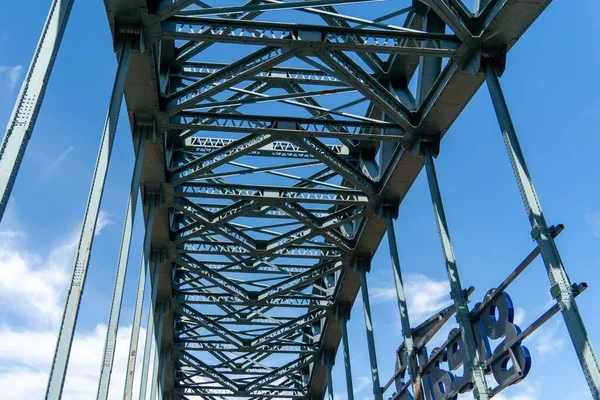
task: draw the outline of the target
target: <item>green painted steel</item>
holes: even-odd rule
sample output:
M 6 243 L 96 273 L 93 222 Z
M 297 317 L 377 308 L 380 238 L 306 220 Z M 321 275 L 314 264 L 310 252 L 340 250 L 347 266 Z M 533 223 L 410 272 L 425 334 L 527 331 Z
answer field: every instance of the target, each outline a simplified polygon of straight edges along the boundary
M 500 60 L 550 1 L 524 3 L 517 0 L 478 0 L 471 11 L 458 0 L 418 0 L 401 9 L 391 0 L 248 1 L 224 6 L 218 1 L 169 0 L 153 1 L 122 0 L 105 2 L 115 43 L 124 42 L 76 258 L 46 398 L 60 399 L 122 96 L 125 89 L 134 131 L 141 115 L 154 132 L 144 140 L 134 169 L 97 398 L 107 397 L 139 181 L 144 184 L 146 230 L 137 291 L 124 398 L 131 399 L 146 280 L 150 281 L 149 315 L 142 364 L 140 398 L 181 400 L 186 398 L 301 399 L 333 398 L 332 367 L 339 341 L 343 342 L 347 397 L 354 398 L 347 326 L 350 309 L 339 315 L 341 298 L 348 308 L 361 290 L 375 400 L 383 400 L 367 282 L 369 262 L 387 231 L 404 341 L 403 348 L 415 393 L 421 391 L 420 377 L 427 374 L 431 362 L 414 357 L 421 337 L 410 325 L 390 204 L 398 205 L 425 164 L 455 307 L 467 354 L 465 370 L 472 371 L 476 399 L 490 398 L 485 375 L 479 362 L 465 294 L 458 275 L 432 157 L 439 152 L 439 141 L 482 82 L 487 81 L 532 225 L 556 295 L 593 394 L 598 399 L 598 365 L 575 302 L 571 287 L 538 203 L 494 69 L 482 67 L 490 57 Z M 35 120 L 73 1 L 55 1 L 4 140 L 0 156 L 1 218 Z M 132 36 L 140 36 L 139 47 L 132 49 Z M 130 61 L 137 76 L 126 77 Z M 416 94 L 408 86 L 416 79 Z

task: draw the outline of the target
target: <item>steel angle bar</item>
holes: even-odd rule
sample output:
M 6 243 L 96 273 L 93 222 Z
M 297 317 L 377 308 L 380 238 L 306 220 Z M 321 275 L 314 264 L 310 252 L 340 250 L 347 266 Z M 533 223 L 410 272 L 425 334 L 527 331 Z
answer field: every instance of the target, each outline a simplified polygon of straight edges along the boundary
M 166 97 L 167 106 L 166 110 L 170 116 L 172 116 L 195 104 L 216 94 L 227 90 L 232 86 L 249 78 L 260 72 L 280 63 L 294 56 L 298 50 L 284 50 L 272 47 L 266 47 L 255 52 L 237 61 L 222 69 L 218 72 L 196 82 Z
M 334 86 L 348 86 L 336 77 L 323 71 L 316 69 L 287 67 L 281 66 L 275 66 L 266 70 L 258 72 L 253 79 L 268 82 L 280 83 L 287 82 L 293 82 L 305 85 Z M 217 63 L 193 61 L 184 62 L 181 73 L 172 73 L 171 77 L 179 77 L 183 79 L 194 80 L 205 78 L 229 65 L 224 63 Z
M 479 307 L 471 311 L 471 317 L 477 317 L 501 295 L 504 291 L 541 253 L 539 244 L 535 249 L 531 251 L 519 265 L 504 279 L 495 289 L 494 293 L 486 297 L 486 298 L 483 302 L 479 303 Z M 549 227 L 549 234 L 554 238 L 561 233 L 564 228 L 563 224 L 556 227 L 553 226 Z
M 235 392 L 238 391 L 238 385 L 234 381 L 230 379 L 225 375 L 218 372 L 211 367 L 192 355 L 187 351 L 181 351 L 179 361 L 195 368 L 206 376 L 213 380 L 230 389 Z
M 346 51 L 419 55 L 451 57 L 462 43 L 456 36 L 451 35 L 409 31 L 384 30 L 316 25 L 291 24 L 271 22 L 244 21 L 237 19 L 214 19 L 190 16 L 175 16 L 168 19 L 162 26 L 161 38 L 169 40 L 195 40 L 205 42 L 240 43 L 276 47 L 321 47 L 331 51 Z M 185 26 L 187 30 L 180 30 L 180 26 Z M 351 37 L 357 40 L 347 40 Z
M 117 70 L 109 106 L 108 113 L 103 131 L 101 142 L 83 223 L 78 242 L 73 269 L 73 273 L 61 323 L 45 396 L 46 400 L 53 400 L 61 397 L 80 305 L 82 295 L 85 283 L 94 234 L 99 213 L 115 133 L 128 71 L 132 45 L 132 37 L 126 37 L 122 44 Z
M 326 364 L 327 386 L 327 392 L 328 400 L 334 400 L 333 376 L 332 373 L 333 364 L 333 360 L 330 359 L 334 357 L 330 357 L 326 360 Z
M 175 345 L 182 349 L 193 351 L 225 352 L 227 353 L 238 352 L 239 348 L 224 341 L 211 341 L 204 339 L 183 339 L 179 338 L 175 341 Z M 320 350 L 316 348 L 312 348 L 307 344 L 297 344 L 281 343 L 281 344 L 277 343 L 272 343 L 252 349 L 254 352 L 263 354 L 292 354 L 296 355 L 307 354 L 317 354 Z
M 341 226 L 357 219 L 362 218 L 363 214 L 362 211 L 353 213 L 347 208 L 343 209 L 342 213 L 337 213 L 333 214 L 323 221 L 318 221 L 303 208 L 297 204 L 289 204 L 285 203 L 282 207 L 288 213 L 304 223 L 306 226 L 293 230 L 286 234 L 280 235 L 270 240 L 271 246 L 267 247 L 271 250 L 275 249 L 274 245 L 278 246 L 291 244 L 301 240 L 306 240 L 319 234 L 331 244 L 343 251 L 348 252 L 352 251 L 352 244 L 350 239 L 336 229 Z
M 295 141 L 298 145 L 308 151 L 338 174 L 369 196 L 374 196 L 377 192 L 374 182 L 363 175 L 363 173 L 333 152 L 326 146 L 316 139 L 310 137 L 296 139 Z
M 138 142 L 135 157 L 134 167 L 131 182 L 118 261 L 110 313 L 107 328 L 107 333 L 105 341 L 103 358 L 97 395 L 97 399 L 102 400 L 107 399 L 113 364 L 121 308 L 130 249 L 138 197 L 143 162 L 146 144 L 146 127 L 138 126 L 136 134 Z M 151 231 L 153 215 L 146 218 L 148 228 L 146 232 Z M 132 344 L 134 337 L 137 345 L 137 332 L 132 331 Z M 146 258 L 149 254 L 149 243 L 144 249 Z M 141 274 L 145 275 L 145 270 L 141 269 Z M 154 205 L 150 207 L 153 213 Z M 134 360 L 132 367 L 136 364 Z M 137 351 L 137 347 L 132 350 Z
M 348 22 L 358 23 L 353 28 L 363 28 L 367 26 L 391 30 L 419 32 L 418 30 L 381 23 L 381 22 L 409 12 L 415 8 L 412 6 L 408 6 L 372 20 L 362 18 L 343 14 L 332 10 L 336 9 L 332 7 L 316 8 L 311 8 L 309 7 L 301 9 L 302 12 L 320 15 L 325 21 L 335 21 L 337 26 L 351 27 Z M 282 3 L 278 0 L 266 0 L 267 2 L 276 3 Z M 346 22 L 343 24 L 340 22 Z
M 284 200 L 290 202 L 336 204 L 359 205 L 366 205 L 368 202 L 368 197 L 358 190 L 340 190 L 306 187 L 281 187 L 271 186 L 223 184 L 189 182 L 178 187 L 174 194 L 175 197 L 181 197 L 192 198 L 197 197 L 216 198 L 240 200 L 240 199 L 251 200 L 262 197 L 264 201 L 273 201 L 277 203 Z
M 199 16 L 204 15 L 215 16 L 233 14 L 245 12 L 259 12 L 284 10 L 303 9 L 310 7 L 318 7 L 338 5 L 357 4 L 379 2 L 383 0 L 305 0 L 299 1 L 278 2 L 269 4 L 231 6 L 213 7 L 197 9 L 184 10 L 175 14 L 182 15 L 188 15 Z M 174 14 L 168 15 L 165 13 L 160 13 L 162 21 Z M 189 3 L 189 0 L 180 0 L 178 2 Z M 178 7 L 180 10 L 185 7 Z
M 298 181 L 304 181 L 306 178 L 299 176 L 281 172 L 278 171 L 293 169 L 305 169 L 309 167 L 322 166 L 323 162 L 316 160 L 310 160 L 301 162 L 285 164 L 271 165 L 263 167 L 256 167 L 236 162 L 230 162 L 229 165 L 233 167 L 241 167 L 238 169 L 215 173 L 208 173 L 201 176 L 200 179 L 209 179 L 235 177 L 245 175 L 265 174 L 283 177 Z M 345 188 L 337 185 L 322 183 L 325 186 L 341 188 Z
M 26 76 L 7 126 L 7 129 L 0 147 L 0 221 L 1 221 L 10 197 L 14 183 L 34 127 L 46 92 L 46 88 L 58 53 L 74 1 L 70 0 L 53 0 L 52 4 Z
M 472 36 L 468 26 L 471 18 L 468 11 L 461 5 L 462 1 L 448 0 L 423 0 L 423 2 L 429 6 L 450 28 L 460 40 L 464 40 Z
M 237 256 L 244 256 L 253 255 L 250 251 L 234 243 L 228 242 L 205 241 L 199 240 L 191 240 L 184 243 L 182 248 L 177 250 L 177 253 L 192 254 L 207 254 Z M 307 245 L 294 245 L 271 252 L 265 252 L 265 256 L 270 257 L 310 258 L 321 259 L 343 259 L 345 253 L 336 248 L 331 246 L 321 245 L 305 246 Z
M 308 312 L 308 313 L 279 326 L 261 335 L 251 342 L 251 346 L 263 346 L 275 340 L 289 336 L 305 326 L 312 324 L 315 321 L 322 319 L 328 315 L 328 310 L 320 309 L 316 309 Z
M 325 298 L 321 296 L 309 295 L 282 295 L 269 300 L 263 300 L 264 305 L 270 307 L 295 308 L 330 308 L 333 304 L 332 298 Z M 213 305 L 217 303 L 222 305 L 239 306 L 246 306 L 253 305 L 253 302 L 242 301 L 238 298 L 228 294 L 214 293 L 204 293 L 194 292 L 188 293 L 183 291 L 179 291 L 174 294 L 175 299 L 181 303 L 190 304 L 200 304 Z
M 192 235 L 195 236 L 202 236 L 202 231 L 211 230 L 215 233 L 220 235 L 236 244 L 245 248 L 246 250 L 251 251 L 255 250 L 256 246 L 255 240 L 250 236 L 240 231 L 236 228 L 225 222 L 217 224 L 212 223 L 209 216 L 201 208 L 196 207 L 194 203 L 184 198 L 178 198 L 173 207 L 176 210 L 180 211 L 185 215 L 201 224 L 203 226 L 202 230 L 198 230 L 198 235 Z
M 347 393 L 347 400 L 354 400 L 354 392 L 352 378 L 352 371 L 350 355 L 349 339 L 348 334 L 347 325 L 350 315 L 350 308 L 346 309 L 340 309 L 340 314 L 342 335 L 344 364 L 345 368 L 345 374 Z
M 241 348 L 244 344 L 243 339 L 233 332 L 220 324 L 207 318 L 203 314 L 186 304 L 180 304 L 174 311 L 181 315 L 194 321 L 201 325 L 205 329 L 215 335 L 228 342 Z
M 156 357 L 151 361 L 152 345 L 157 343 L 156 339 L 157 335 L 155 319 L 155 311 L 157 310 L 158 288 L 160 272 L 160 264 L 163 260 L 160 252 L 155 252 L 150 255 L 149 260 L 152 267 L 147 269 L 148 274 L 151 278 L 151 285 L 148 318 L 143 360 L 142 369 L 140 393 L 140 399 L 145 399 L 145 395 L 148 387 L 148 381 L 153 387 L 151 380 L 148 380 L 148 376 L 153 376 L 150 372 L 150 363 L 155 362 Z M 140 286 L 146 282 L 142 280 L 142 274 L 138 282 L 138 294 L 143 301 L 143 290 Z M 147 267 L 144 263 L 142 267 Z M 153 368 L 157 368 L 155 363 Z
M 465 348 L 465 352 L 464 367 L 465 371 L 471 371 L 474 389 L 474 395 L 477 400 L 486 400 L 490 398 L 490 393 L 482 366 L 469 316 L 469 310 L 466 296 L 461 283 L 450 237 L 444 209 L 432 155 L 429 148 L 426 144 L 424 147 L 425 155 L 425 163 L 435 217 L 439 233 L 451 290 L 451 296 L 456 307 L 456 317 L 460 330 Z
M 301 273 L 292 276 L 259 292 L 258 298 L 261 302 L 267 300 L 284 295 L 296 289 L 301 288 L 319 279 L 335 272 L 343 268 L 343 264 L 339 262 L 331 262 L 329 263 L 321 264 Z
M 165 314 L 168 314 L 169 304 L 163 301 L 157 301 L 155 311 L 158 315 L 156 325 L 154 330 L 155 334 L 155 353 L 154 366 L 151 379 L 151 391 L 150 398 L 155 400 L 158 392 L 158 400 L 162 400 L 162 386 L 159 379 L 162 375 L 165 367 L 165 363 L 162 356 L 163 352 L 162 345 L 162 339 L 163 335 Z
M 369 295 L 367 277 L 367 273 L 370 268 L 370 261 L 362 260 L 356 260 L 356 269 L 358 269 L 360 274 L 360 283 L 363 305 L 366 332 L 369 356 L 371 370 L 372 390 L 375 400 L 383 400 L 383 394 L 381 389 L 375 344 L 375 340 L 374 336 Z
M 157 2 L 156 11 L 160 15 L 161 20 L 169 17 L 176 14 L 185 8 L 191 5 L 199 3 L 196 0 L 161 0 Z
M 281 135 L 287 137 L 304 137 L 308 136 L 315 137 L 364 140 L 375 140 L 404 141 L 403 126 L 393 122 L 373 121 L 356 121 L 318 118 L 305 118 L 240 114 L 229 114 L 187 111 L 179 114 L 168 123 L 167 128 L 175 130 L 195 129 L 197 131 L 212 131 L 248 133 Z
M 303 367 L 315 361 L 316 356 L 312 355 L 305 355 L 281 367 L 276 369 L 269 373 L 264 375 L 258 379 L 251 382 L 245 389 L 252 395 L 254 391 L 263 387 L 267 384 L 272 382 L 280 378 L 290 374 L 297 371 Z
M 186 270 L 194 273 L 201 277 L 205 280 L 212 283 L 226 292 L 243 299 L 249 299 L 250 295 L 247 290 L 236 283 L 230 280 L 223 275 L 205 266 L 200 262 L 190 257 L 183 255 L 178 255 L 175 262 L 186 268 Z
M 299 104 L 296 102 L 287 102 L 284 100 L 292 100 L 296 99 L 301 100 L 305 100 L 305 98 L 311 97 L 326 96 L 338 94 L 351 93 L 356 91 L 356 89 L 347 87 L 341 88 L 326 89 L 310 91 L 295 92 L 286 94 L 274 95 L 263 94 L 248 92 L 245 90 L 231 87 L 230 90 L 238 91 L 241 93 L 248 95 L 242 99 L 228 100 L 207 104 L 202 104 L 193 108 L 198 110 L 212 108 L 238 107 L 249 104 L 259 104 L 273 102 L 283 102 L 289 104 Z
M 491 63 L 486 63 L 486 80 L 511 164 L 521 193 L 523 202 L 532 228 L 532 237 L 538 244 L 551 285 L 551 294 L 559 305 L 571 339 L 589 387 L 594 400 L 600 399 L 600 367 L 572 290 L 572 286 L 549 228 L 547 224 L 525 160 L 495 68 Z
M 173 169 L 170 175 L 170 182 L 174 185 L 178 185 L 184 182 L 195 179 L 201 175 L 210 168 L 211 170 L 225 164 L 246 154 L 262 147 L 268 144 L 275 139 L 269 134 L 263 134 L 261 135 L 249 135 L 234 141 L 225 146 L 213 151 L 186 164 Z
M 417 367 L 417 359 L 414 340 L 408 312 L 406 295 L 403 282 L 395 231 L 394 224 L 394 220 L 391 213 L 388 211 L 385 216 L 386 220 L 386 227 L 395 286 L 402 330 L 404 338 L 404 348 L 406 353 L 409 370 L 413 384 L 413 393 L 416 400 L 423 400 L 423 393 L 420 381 L 420 373 Z
M 145 287 L 146 283 L 147 263 L 147 259 L 142 253 L 142 259 L 140 265 L 136 295 L 133 321 L 132 326 L 132 330 L 128 355 L 129 355 L 126 370 L 126 377 L 123 398 L 125 400 L 131 400 L 133 397 L 133 387 L 138 351 L 138 345 L 140 333 L 141 320 Z M 149 325 L 146 330 L 145 338 L 147 341 L 147 335 L 153 335 Z M 141 386 L 143 386 L 147 382 L 142 374 Z M 146 356 L 146 351 L 144 351 L 143 359 L 145 362 Z
M 190 59 L 208 48 L 214 44 L 212 43 L 191 41 L 187 41 L 186 43 L 180 46 L 175 49 L 175 59 L 180 62 L 184 62 L 190 60 Z M 251 20 L 262 14 L 259 12 L 244 12 L 230 15 L 229 18 L 244 20 Z M 249 6 L 260 3 L 263 0 L 250 0 L 245 3 L 245 5 Z
M 334 52 L 321 52 L 318 54 L 319 58 L 334 70 L 339 78 L 346 82 L 372 101 L 376 105 L 386 112 L 387 116 L 405 130 L 411 130 L 413 124 L 411 115 L 412 111 L 395 96 L 391 93 L 375 79 L 343 52 Z

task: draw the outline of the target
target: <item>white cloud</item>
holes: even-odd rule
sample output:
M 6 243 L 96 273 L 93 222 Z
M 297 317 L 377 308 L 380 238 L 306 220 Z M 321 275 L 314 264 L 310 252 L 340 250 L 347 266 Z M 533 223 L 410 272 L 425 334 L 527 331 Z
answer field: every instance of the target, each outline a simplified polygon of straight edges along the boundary
M 541 397 L 538 396 L 540 386 L 540 382 L 537 381 L 530 384 L 523 382 L 508 387 L 503 392 L 498 394 L 493 397 L 494 400 L 537 400 Z M 458 395 L 458 400 L 469 400 L 473 399 L 473 395 L 471 391 L 466 393 Z
M 428 316 L 451 304 L 450 291 L 449 283 L 445 280 L 436 280 L 421 274 L 408 274 L 404 280 L 404 284 L 408 310 L 410 317 L 415 320 L 413 324 L 420 322 L 423 318 Z M 370 297 L 373 302 L 383 302 L 396 300 L 396 292 L 395 287 L 373 287 L 370 293 Z
M 29 315 L 37 321 L 41 320 L 47 323 L 56 322 L 60 317 L 62 310 L 62 304 L 59 293 L 62 293 L 68 278 L 66 267 L 69 263 L 76 245 L 75 236 L 55 246 L 48 257 L 44 258 L 25 250 L 21 242 L 25 240 L 25 234 L 15 231 L 4 231 L 1 235 L 3 239 L 0 244 L 0 268 L 3 272 L 0 276 L 0 304 L 5 305 L 6 312 L 13 310 L 24 315 Z
M 26 234 L 14 229 L 0 232 L 0 318 L 0 377 L 1 397 L 13 400 L 43 398 L 56 342 L 58 326 L 62 312 L 65 290 L 69 280 L 72 258 L 77 244 L 78 232 L 74 233 L 51 248 L 48 256 L 44 257 L 26 248 Z M 63 400 L 95 399 L 107 326 L 99 324 L 92 330 L 77 332 L 74 338 L 64 392 Z M 117 342 L 109 398 L 114 400 L 122 398 L 131 332 L 131 326 L 119 328 L 117 335 Z M 142 330 L 137 351 L 139 364 L 142 360 L 145 331 Z M 110 221 L 105 212 L 98 224 L 101 231 Z M 136 380 L 139 380 L 141 366 L 137 366 Z
M 11 90 L 15 89 L 21 78 L 23 70 L 23 65 L 12 66 L 0 65 L 0 82 L 4 85 L 6 89 Z
M 13 400 L 23 400 L 35 398 L 43 398 L 47 382 L 49 370 L 56 340 L 56 333 L 54 329 L 38 331 L 10 329 L 5 327 L 0 329 L 0 385 L 3 389 L 2 397 Z M 95 399 L 106 332 L 106 325 L 97 325 L 94 331 L 76 334 L 73 342 L 68 373 L 66 377 L 63 400 L 76 400 Z M 119 329 L 118 333 L 109 399 L 122 399 L 128 354 L 131 326 Z M 136 371 L 140 373 L 145 332 L 142 330 L 140 337 Z M 138 387 L 140 375 L 136 373 L 135 391 Z
M 101 210 L 99 213 L 96 225 L 95 234 L 95 236 L 100 235 L 102 231 L 105 227 L 114 223 L 115 222 L 110 219 L 110 215 L 108 212 Z
M 54 171 L 68 156 L 71 152 L 75 149 L 74 146 L 70 146 L 58 156 L 54 162 L 47 167 L 45 171 L 48 172 Z
M 369 290 L 369 297 L 372 302 L 384 302 L 394 300 L 396 299 L 396 289 L 393 287 L 374 287 Z
M 560 325 L 561 320 L 558 320 L 552 324 L 548 324 L 538 329 L 530 338 L 532 345 L 533 343 L 540 356 L 546 356 L 553 352 L 561 349 L 565 346 L 566 342 L 565 338 L 559 337 L 557 331 Z
M 354 387 L 353 387 L 355 395 L 357 393 L 358 393 L 372 385 L 371 377 L 367 376 L 359 376 L 354 383 Z
M 514 323 L 520 327 L 522 328 L 522 325 L 525 319 L 526 312 L 523 308 L 519 307 L 515 307 L 514 314 Z

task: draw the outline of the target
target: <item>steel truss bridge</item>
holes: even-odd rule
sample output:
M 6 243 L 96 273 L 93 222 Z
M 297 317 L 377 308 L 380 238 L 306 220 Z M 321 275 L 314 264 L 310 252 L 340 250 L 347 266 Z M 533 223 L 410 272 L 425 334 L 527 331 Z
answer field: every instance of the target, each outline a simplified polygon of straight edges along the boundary
M 392 399 L 448 399 L 471 388 L 476 399 L 487 399 L 526 376 L 521 340 L 532 330 L 488 330 L 488 335 L 506 335 L 503 350 L 486 355 L 472 320 L 489 318 L 489 307 L 500 307 L 504 288 L 541 252 L 557 304 L 548 315 L 561 311 L 594 399 L 600 399 L 600 375 L 597 360 L 574 299 L 586 286 L 570 284 L 553 239 L 561 227 L 548 227 L 526 166 L 499 81 L 509 50 L 551 2 L 547 0 L 476 0 L 472 10 L 458 0 L 373 1 L 369 0 L 249 0 L 245 3 L 213 0 L 105 0 L 118 65 L 47 389 L 46 400 L 61 397 L 121 102 L 124 95 L 136 154 L 97 397 L 107 399 L 138 194 L 142 197 L 145 233 L 124 398 L 132 398 L 135 357 L 143 357 L 141 399 L 333 399 L 331 369 L 341 341 L 350 400 L 353 396 L 346 324 L 356 296 L 361 289 L 375 399 L 382 399 L 393 384 Z M 538 246 L 516 271 L 472 311 L 467 306 L 469 292 L 461 286 L 434 167 L 441 139 L 485 80 Z M 454 304 L 417 328 L 410 325 L 393 224 L 399 205 L 425 164 Z M 54 0 L 0 151 L 0 217 L 4 211 L 33 127 L 74 0 Z M 398 350 L 396 373 L 387 384 L 379 379 L 367 283 L 370 260 L 387 231 L 404 342 Z M 440 368 L 441 361 L 453 362 L 454 353 L 422 354 L 424 343 L 454 314 L 459 327 L 445 343 L 461 349 L 461 358 L 453 367 L 464 365 L 464 378 L 452 382 Z M 150 315 L 144 355 L 136 354 L 145 287 L 151 287 Z M 156 346 L 156 359 L 150 360 L 150 346 Z

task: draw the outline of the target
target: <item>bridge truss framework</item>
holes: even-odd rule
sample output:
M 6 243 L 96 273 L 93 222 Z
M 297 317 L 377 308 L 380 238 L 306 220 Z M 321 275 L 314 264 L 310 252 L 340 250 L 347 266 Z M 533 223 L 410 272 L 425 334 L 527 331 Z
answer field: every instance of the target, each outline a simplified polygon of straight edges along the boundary
M 331 372 L 338 347 L 342 341 L 349 399 L 353 397 L 347 322 L 357 293 L 361 289 L 375 399 L 382 399 L 392 382 L 396 383 L 395 399 L 448 398 L 471 386 L 477 399 L 489 399 L 501 391 L 488 380 L 496 356 L 483 355 L 472 324 L 521 270 L 517 269 L 477 310 L 469 310 L 454 256 L 435 169 L 440 140 L 480 86 L 486 81 L 537 246 L 531 256 L 542 255 L 557 304 L 552 310 L 562 314 L 594 399 L 600 399 L 600 371 L 574 297 L 586 287 L 569 282 L 553 238 L 559 231 L 547 225 L 525 162 L 499 81 L 508 51 L 551 1 L 478 0 L 471 11 L 459 0 L 417 0 L 373 18 L 366 10 L 378 3 L 372 0 L 250 0 L 239 6 L 189 0 L 105 0 L 118 64 L 45 399 L 60 399 L 64 382 L 122 98 L 126 100 L 135 153 L 135 159 L 97 398 L 107 399 L 138 195 L 142 196 L 145 232 L 124 397 L 131 398 L 146 284 L 152 289 L 142 372 L 141 398 L 180 399 L 278 398 L 309 399 L 333 398 Z M 402 200 L 425 165 L 454 305 L 423 328 L 410 326 L 393 224 Z M 0 218 L 4 211 L 37 116 L 74 0 L 54 0 L 0 150 Z M 398 369 L 393 380 L 384 385 L 380 380 L 372 328 L 367 279 L 372 256 L 387 231 L 404 343 L 398 353 Z M 465 369 L 470 380 L 446 393 L 427 393 L 427 383 L 436 372 L 430 369 L 438 353 L 428 361 L 418 357 L 426 337 L 455 313 Z M 516 336 L 505 351 L 513 356 L 523 336 Z M 289 16 L 305 16 L 306 23 L 290 22 Z M 339 9 L 352 3 L 354 13 L 343 14 Z

